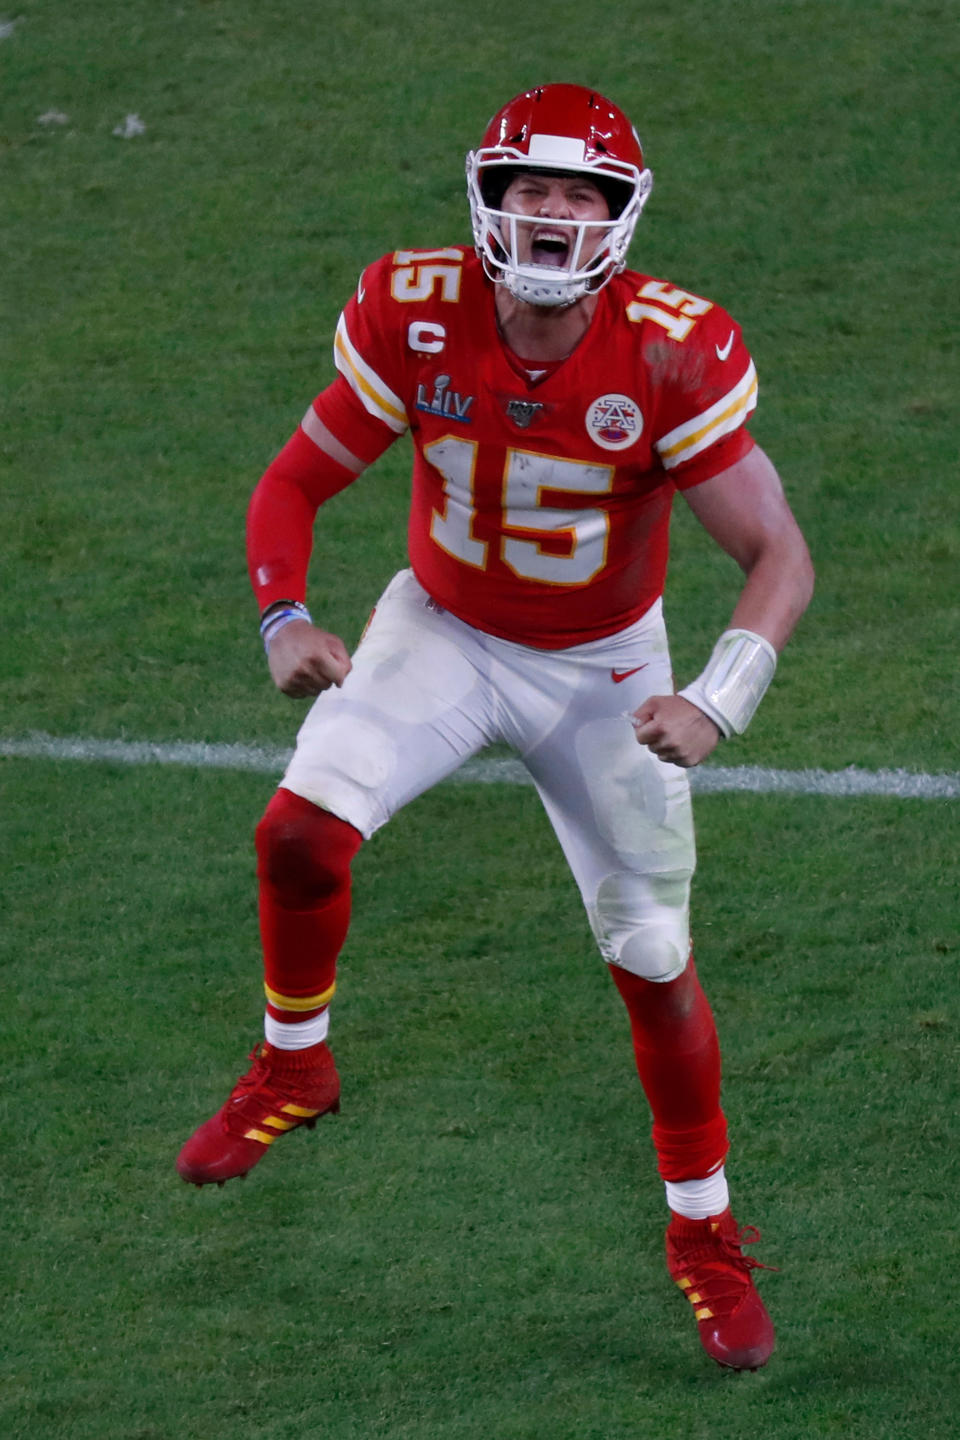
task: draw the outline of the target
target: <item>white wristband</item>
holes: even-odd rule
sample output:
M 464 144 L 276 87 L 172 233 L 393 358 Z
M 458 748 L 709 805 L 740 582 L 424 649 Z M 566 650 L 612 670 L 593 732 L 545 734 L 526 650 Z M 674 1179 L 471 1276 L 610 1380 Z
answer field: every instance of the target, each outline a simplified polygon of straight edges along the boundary
M 763 636 L 746 630 L 737 629 L 726 631 L 721 635 L 703 672 L 694 682 L 677 693 L 698 707 L 716 723 L 724 738 L 744 732 L 757 709 L 773 677 L 777 662 L 776 650 Z

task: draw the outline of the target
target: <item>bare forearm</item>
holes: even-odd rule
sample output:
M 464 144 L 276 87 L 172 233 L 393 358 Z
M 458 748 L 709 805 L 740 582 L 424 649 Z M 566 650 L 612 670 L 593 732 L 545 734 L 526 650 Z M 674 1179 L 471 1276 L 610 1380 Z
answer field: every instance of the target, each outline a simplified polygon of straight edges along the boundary
M 711 536 L 738 562 L 747 579 L 731 619 L 730 628 L 749 630 L 764 637 L 778 652 L 783 649 L 810 600 L 813 588 L 813 568 L 803 535 L 787 503 L 775 468 L 760 448 L 756 447 L 727 471 L 685 493 L 688 504 Z
M 721 735 L 743 734 L 773 675 L 777 653 L 785 646 L 812 596 L 813 568 L 804 538 L 787 504 L 776 471 L 766 456 L 756 447 L 727 471 L 693 488 L 685 498 L 712 538 L 738 562 L 746 578 L 726 632 L 720 637 L 703 673 L 675 696 L 654 696 L 633 716 L 638 740 L 661 759 L 684 766 L 696 765 L 712 751 Z
M 813 568 L 807 548 L 798 532 L 789 545 L 772 546 L 763 553 L 750 570 L 730 621 L 730 628 L 748 630 L 761 635 L 771 643 L 778 652 L 782 651 L 811 600 L 814 580 Z

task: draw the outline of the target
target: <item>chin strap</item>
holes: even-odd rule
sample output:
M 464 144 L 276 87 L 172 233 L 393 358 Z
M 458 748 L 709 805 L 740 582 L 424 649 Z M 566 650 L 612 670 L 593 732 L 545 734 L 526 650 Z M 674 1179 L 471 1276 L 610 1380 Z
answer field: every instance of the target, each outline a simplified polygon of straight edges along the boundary
M 570 283 L 558 283 L 546 277 L 542 280 L 532 277 L 528 274 L 508 274 L 498 277 L 508 291 L 517 299 L 531 305 L 555 308 L 566 308 L 574 304 L 587 293 L 587 286 L 584 282 Z
M 702 674 L 678 693 L 699 708 L 716 723 L 725 739 L 744 732 L 757 709 L 774 675 L 777 663 L 777 654 L 770 642 L 757 633 L 741 629 L 726 630 L 720 637 Z

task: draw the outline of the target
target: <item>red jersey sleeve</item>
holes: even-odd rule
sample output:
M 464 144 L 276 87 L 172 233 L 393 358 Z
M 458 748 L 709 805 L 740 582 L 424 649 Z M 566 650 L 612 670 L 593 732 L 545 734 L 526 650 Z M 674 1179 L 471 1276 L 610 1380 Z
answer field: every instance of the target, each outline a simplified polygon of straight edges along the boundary
M 333 352 L 339 376 L 315 399 L 292 438 L 264 473 L 251 498 L 247 520 L 247 556 L 251 582 L 262 610 L 278 599 L 304 599 L 317 508 L 349 484 L 407 428 L 405 409 L 384 374 L 392 375 L 394 369 L 384 328 L 377 326 L 374 310 L 390 257 L 369 268 L 340 318 Z
M 745 425 L 757 402 L 757 375 L 739 326 L 723 308 L 689 296 L 691 314 L 686 318 L 680 305 L 677 335 L 682 317 L 693 320 L 690 334 L 676 340 L 659 335 L 652 343 L 657 347 L 656 362 L 663 368 L 664 378 L 658 409 L 654 447 L 663 466 L 679 490 L 689 488 L 717 475 L 748 453 L 754 443 Z M 692 312 L 700 305 L 708 307 L 701 317 Z
M 409 428 L 409 419 L 402 395 L 406 357 L 403 332 L 396 319 L 396 307 L 389 304 L 393 256 L 385 256 L 365 270 L 355 293 L 340 316 L 334 342 L 334 359 L 339 375 L 338 381 L 314 403 L 317 414 L 342 443 L 368 463 Z
M 351 483 L 358 472 L 358 467 L 347 468 L 318 447 L 301 425 L 269 466 L 253 491 L 247 514 L 247 556 L 250 579 L 261 610 L 279 599 L 305 599 L 306 574 L 312 547 L 313 524 L 319 504 Z

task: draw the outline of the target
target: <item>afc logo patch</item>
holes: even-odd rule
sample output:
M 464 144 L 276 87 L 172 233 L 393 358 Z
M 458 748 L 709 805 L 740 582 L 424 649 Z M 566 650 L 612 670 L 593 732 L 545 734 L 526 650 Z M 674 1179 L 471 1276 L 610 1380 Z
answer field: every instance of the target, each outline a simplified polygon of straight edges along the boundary
M 631 446 L 639 439 L 643 429 L 643 416 L 637 403 L 627 396 L 620 394 L 607 394 L 596 399 L 587 410 L 585 418 L 586 429 L 593 440 L 601 447 L 608 450 L 622 449 Z

